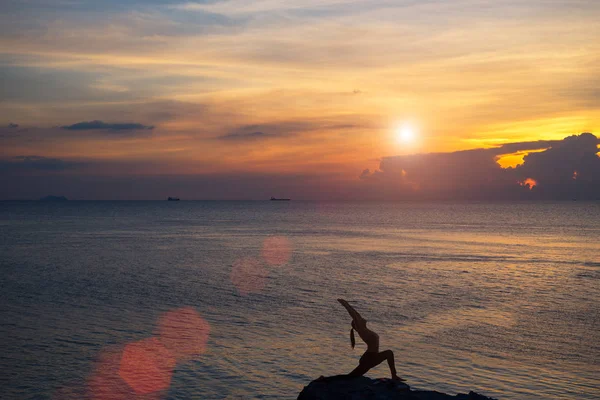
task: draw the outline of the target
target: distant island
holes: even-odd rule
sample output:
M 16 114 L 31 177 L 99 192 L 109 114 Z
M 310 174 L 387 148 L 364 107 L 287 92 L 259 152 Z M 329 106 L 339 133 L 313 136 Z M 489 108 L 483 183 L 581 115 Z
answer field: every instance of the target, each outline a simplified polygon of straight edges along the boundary
M 290 199 L 288 198 L 279 198 L 271 197 L 270 201 L 290 201 Z
M 49 195 L 39 199 L 40 201 L 49 202 L 61 202 L 68 201 L 68 199 L 64 196 L 55 196 Z
M 180 199 L 175 197 L 168 197 L 168 199 L 166 200 L 171 201 L 180 201 Z

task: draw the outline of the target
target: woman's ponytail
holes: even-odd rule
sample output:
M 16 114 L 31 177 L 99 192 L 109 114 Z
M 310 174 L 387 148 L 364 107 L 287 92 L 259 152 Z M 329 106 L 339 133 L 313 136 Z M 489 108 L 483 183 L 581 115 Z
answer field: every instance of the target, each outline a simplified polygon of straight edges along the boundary
M 350 335 L 350 340 L 352 348 L 354 349 L 355 345 L 355 341 L 354 330 L 355 329 L 351 328 Z

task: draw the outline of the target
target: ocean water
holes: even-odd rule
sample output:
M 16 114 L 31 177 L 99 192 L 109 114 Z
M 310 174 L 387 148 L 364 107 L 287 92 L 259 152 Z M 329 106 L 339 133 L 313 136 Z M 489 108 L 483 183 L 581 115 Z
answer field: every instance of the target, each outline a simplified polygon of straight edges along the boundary
M 133 399 L 294 399 L 303 387 L 318 376 L 347 373 L 354 368 L 365 347 L 361 341 L 353 351 L 349 343 L 350 316 L 335 300 L 342 297 L 350 301 L 381 337 L 381 349 L 393 349 L 399 374 L 413 387 L 455 393 L 473 391 L 503 399 L 600 399 L 600 203 L 576 202 L 550 203 L 387 203 L 279 202 L 4 202 L 0 203 L 0 359 L 1 399 Z M 388 366 L 383 364 L 366 374 L 372 377 L 388 377 Z

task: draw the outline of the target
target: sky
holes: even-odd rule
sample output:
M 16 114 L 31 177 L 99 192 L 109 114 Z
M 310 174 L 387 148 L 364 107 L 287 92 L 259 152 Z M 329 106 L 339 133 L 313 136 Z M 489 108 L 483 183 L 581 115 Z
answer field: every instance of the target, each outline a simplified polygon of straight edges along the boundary
M 597 137 L 600 129 L 600 2 L 594 0 L 332 0 L 197 0 L 2 0 L 0 10 L 0 199 L 36 199 L 46 195 L 64 195 L 72 199 L 164 199 L 170 195 L 188 199 L 267 199 L 271 196 L 321 200 L 334 199 L 541 199 L 600 198 L 600 172 Z

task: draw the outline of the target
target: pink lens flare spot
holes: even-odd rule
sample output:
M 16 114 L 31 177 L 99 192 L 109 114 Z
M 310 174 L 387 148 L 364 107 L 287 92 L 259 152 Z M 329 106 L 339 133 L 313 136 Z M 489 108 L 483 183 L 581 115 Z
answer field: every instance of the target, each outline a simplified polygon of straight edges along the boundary
M 266 282 L 266 278 L 268 274 L 267 270 L 261 264 L 260 260 L 250 257 L 245 257 L 234 262 L 230 276 L 231 281 L 238 291 L 243 296 L 247 296 L 252 293 L 257 293 L 263 290 Z
M 174 368 L 176 361 L 169 351 L 158 339 L 153 337 L 128 344 L 124 349 L 120 364 L 119 373 L 121 377 L 134 391 L 137 394 L 143 395 L 160 391 L 165 390 L 169 388 Z
M 210 324 L 205 320 L 191 307 L 184 307 L 164 314 L 159 320 L 158 334 L 160 341 L 171 353 L 180 362 L 187 361 L 192 359 L 205 353 L 210 332 Z
M 280 266 L 285 264 L 289 261 L 291 254 L 291 245 L 289 240 L 282 236 L 273 236 L 264 240 L 262 247 L 261 255 L 267 264 L 271 266 Z
M 99 356 L 92 373 L 87 382 L 88 396 L 79 398 L 86 398 L 94 400 L 159 400 L 161 393 L 155 393 L 144 395 L 137 394 L 120 376 L 120 365 L 123 354 L 123 347 L 114 347 L 102 351 Z

